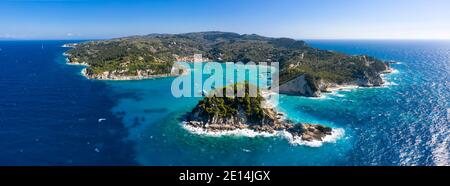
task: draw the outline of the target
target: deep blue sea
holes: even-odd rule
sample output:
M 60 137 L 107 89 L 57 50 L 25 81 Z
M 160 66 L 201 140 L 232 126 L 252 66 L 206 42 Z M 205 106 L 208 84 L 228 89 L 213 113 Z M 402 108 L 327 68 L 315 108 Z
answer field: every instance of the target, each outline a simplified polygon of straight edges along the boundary
M 367 54 L 386 60 L 399 62 L 391 66 L 397 71 L 386 76 L 387 86 L 376 88 L 360 88 L 335 92 L 320 98 L 309 98 L 281 95 L 279 109 L 287 114 L 290 119 L 300 122 L 318 123 L 341 129 L 345 133 L 335 141 L 324 143 L 318 147 L 291 144 L 283 137 L 250 137 L 234 136 L 210 137 L 190 133 L 180 126 L 180 118 L 194 107 L 200 98 L 174 98 L 170 90 L 173 78 L 135 81 L 99 81 L 86 79 L 80 73 L 83 67 L 67 65 L 62 54 L 68 48 L 61 48 L 62 44 L 77 41 L 0 41 L 0 165 L 450 165 L 450 109 L 450 41 L 317 41 L 307 41 L 311 46 L 323 49 L 334 50 L 350 54 Z M 100 117 L 107 120 L 99 122 Z

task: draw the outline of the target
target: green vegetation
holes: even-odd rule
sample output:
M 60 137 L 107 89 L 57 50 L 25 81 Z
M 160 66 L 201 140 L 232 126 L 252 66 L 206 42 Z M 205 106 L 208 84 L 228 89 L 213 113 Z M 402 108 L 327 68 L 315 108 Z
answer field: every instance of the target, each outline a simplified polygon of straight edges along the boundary
M 109 40 L 80 43 L 75 48 L 68 51 L 70 62 L 87 63 L 89 66 L 88 70 L 94 74 L 100 74 L 107 71 L 123 75 L 135 75 L 140 71 L 146 71 L 152 74 L 160 74 L 169 73 L 172 65 L 176 60 L 191 57 L 195 54 L 200 54 L 213 61 L 252 62 L 280 62 L 280 82 L 283 83 L 302 74 L 308 74 L 310 80 L 323 80 L 328 82 L 340 84 L 354 81 L 362 77 L 375 76 L 387 69 L 387 65 L 380 60 L 367 56 L 351 56 L 336 52 L 316 49 L 309 47 L 305 42 L 287 38 L 272 38 L 255 35 L 243 35 L 225 32 L 201 32 L 197 33 L 177 34 L 154 34 L 143 36 L 136 36 Z
M 318 80 L 321 79 L 331 83 L 341 84 L 351 82 L 366 76 L 375 77 L 387 69 L 387 64 L 379 60 L 369 56 L 360 55 L 358 56 L 351 56 L 331 51 L 327 51 L 308 48 L 300 56 L 294 56 L 288 59 L 283 65 L 280 75 L 280 83 L 283 83 L 302 74 L 307 74 L 311 76 L 310 79 Z
M 215 90 L 217 92 L 221 91 L 223 94 L 220 95 L 226 95 L 226 89 L 233 88 L 235 96 L 215 96 L 218 94 L 213 94 L 213 96 L 206 97 L 198 103 L 197 107 L 191 112 L 195 113 L 199 113 L 200 118 L 207 118 L 207 120 L 211 119 L 215 117 L 225 119 L 242 117 L 243 116 L 238 114 L 243 113 L 249 122 L 257 123 L 262 121 L 266 115 L 261 105 L 263 100 L 264 100 L 257 88 L 247 82 L 243 83 L 239 83 Z M 252 88 L 257 91 L 257 96 L 250 96 L 249 90 Z M 236 96 L 239 89 L 245 94 L 242 96 Z
M 160 45 L 156 42 L 144 42 L 127 39 L 116 39 L 118 40 L 97 41 L 82 43 L 76 46 L 76 48 L 70 50 L 66 53 L 70 55 L 69 59 L 72 62 L 85 63 L 89 65 L 88 70 L 95 74 L 100 74 L 106 71 L 112 72 L 114 71 L 121 72 L 125 75 L 137 75 L 137 70 L 149 70 L 151 74 L 159 74 L 170 73 L 175 58 L 167 52 L 151 52 Z

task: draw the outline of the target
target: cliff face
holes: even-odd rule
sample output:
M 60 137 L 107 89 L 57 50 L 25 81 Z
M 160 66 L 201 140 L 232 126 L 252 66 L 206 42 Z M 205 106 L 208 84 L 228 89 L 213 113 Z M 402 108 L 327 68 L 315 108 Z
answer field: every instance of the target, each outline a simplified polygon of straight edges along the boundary
M 316 82 L 311 82 L 306 79 L 306 75 L 301 75 L 296 78 L 285 83 L 279 86 L 279 92 L 283 94 L 292 95 L 297 95 L 311 97 L 318 97 L 320 96 L 320 92 L 319 87 L 317 87 L 314 83 Z
M 322 92 L 328 92 L 334 88 L 338 88 L 342 86 L 350 86 L 373 87 L 381 86 L 385 83 L 381 76 L 382 74 L 390 72 L 390 68 L 388 64 L 383 63 L 376 68 L 369 66 L 367 69 L 356 71 L 352 74 L 348 80 L 338 82 L 331 80 L 319 77 L 315 77 L 307 73 L 298 76 L 288 81 L 282 82 L 279 88 L 279 92 L 283 94 L 292 95 L 304 96 L 309 97 L 320 97 Z
M 240 129 L 247 129 L 259 132 L 274 133 L 284 131 L 288 132 L 295 137 L 301 137 L 301 139 L 308 141 L 316 140 L 320 141 L 327 135 L 331 135 L 332 129 L 328 127 L 320 125 L 299 123 L 295 124 L 288 120 L 285 121 L 284 114 L 278 112 L 273 108 L 266 108 L 262 106 L 264 100 L 258 93 L 258 97 L 249 97 L 247 92 L 245 97 L 241 98 L 235 97 L 207 97 L 200 101 L 198 105 L 187 115 L 185 124 L 196 128 L 214 132 L 229 131 Z M 235 84 L 234 87 L 244 87 L 248 88 L 252 85 L 246 84 Z M 223 91 L 228 87 L 219 90 Z
M 374 71 L 368 72 L 364 71 L 358 78 L 354 83 L 355 84 L 359 86 L 370 87 L 376 86 L 380 86 L 384 84 L 384 80 L 382 79 L 381 74 L 386 73 L 388 72 L 389 68 L 386 64 L 386 68 L 382 71 L 376 72 L 372 72 Z

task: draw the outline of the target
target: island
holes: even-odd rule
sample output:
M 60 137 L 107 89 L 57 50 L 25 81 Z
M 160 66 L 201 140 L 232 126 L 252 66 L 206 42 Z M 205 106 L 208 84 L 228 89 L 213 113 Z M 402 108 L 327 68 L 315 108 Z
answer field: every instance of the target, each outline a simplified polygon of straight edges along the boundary
M 87 78 L 101 80 L 133 80 L 160 77 L 177 76 L 183 73 L 173 67 L 176 62 L 203 62 L 207 61 L 222 62 L 256 62 L 279 62 L 279 83 L 278 87 L 279 93 L 298 96 L 319 97 L 323 93 L 346 87 L 366 87 L 381 86 L 385 83 L 383 79 L 383 74 L 391 72 L 390 63 L 365 55 L 349 55 L 334 51 L 317 49 L 310 46 L 304 41 L 287 38 L 276 38 L 266 37 L 254 34 L 240 34 L 228 32 L 213 31 L 179 34 L 153 34 L 142 36 L 134 36 L 114 39 L 83 42 L 63 45 L 71 48 L 64 53 L 69 64 L 86 65 L 83 73 Z M 274 135 L 281 134 L 286 137 L 292 142 L 316 142 L 329 141 L 341 133 L 337 130 L 320 124 L 302 123 L 293 122 L 271 105 L 261 92 L 270 90 L 257 88 L 257 96 L 248 96 L 248 90 L 254 86 L 245 81 L 218 88 L 206 94 L 204 98 L 184 118 L 183 127 L 193 132 L 200 132 L 204 134 L 244 131 L 265 135 Z M 215 96 L 217 92 L 222 91 L 223 95 L 230 86 L 234 90 L 245 89 L 245 96 Z M 199 60 L 192 56 L 200 54 L 203 58 Z
M 333 51 L 317 49 L 309 46 L 304 41 L 287 38 L 276 38 L 266 37 L 254 34 L 240 34 L 228 32 L 210 31 L 212 32 L 202 32 L 179 34 L 153 34 L 142 36 L 134 36 L 114 39 L 93 41 L 64 45 L 72 48 L 65 52 L 69 64 L 79 64 L 88 66 L 82 71 L 87 78 L 103 80 L 127 80 L 144 79 L 158 77 L 176 76 L 180 73 L 171 68 L 175 61 L 193 61 L 193 54 L 202 54 L 204 61 L 231 62 L 280 62 L 280 81 L 279 92 L 284 94 L 313 97 L 321 96 L 321 92 L 327 92 L 347 86 L 361 86 L 368 87 L 384 85 L 382 74 L 390 72 L 389 64 L 373 57 L 365 55 L 349 55 Z
M 254 87 L 246 81 L 246 82 L 237 83 L 221 88 L 215 90 L 197 104 L 193 110 L 186 117 L 184 124 L 187 129 L 192 131 L 196 131 L 200 130 L 204 133 L 216 133 L 240 130 L 249 130 L 256 133 L 273 135 L 287 133 L 291 141 L 295 141 L 299 139 L 306 141 L 321 141 L 327 136 L 332 135 L 333 129 L 319 124 L 295 123 L 285 118 L 283 113 L 278 112 L 275 108 L 269 106 L 265 103 L 266 99 L 261 95 L 261 90 Z M 243 90 L 244 96 L 223 96 L 218 97 L 216 93 L 221 90 L 224 95 L 227 89 L 234 90 L 236 95 L 238 90 Z M 254 88 L 258 91 L 256 96 L 249 96 L 249 89 Z

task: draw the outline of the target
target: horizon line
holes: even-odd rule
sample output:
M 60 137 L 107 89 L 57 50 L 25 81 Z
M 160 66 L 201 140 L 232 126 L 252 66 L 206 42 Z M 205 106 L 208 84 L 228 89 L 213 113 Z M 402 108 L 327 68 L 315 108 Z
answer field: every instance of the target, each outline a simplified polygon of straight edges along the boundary
M 450 41 L 450 38 L 292 38 L 290 39 L 299 40 L 306 40 L 304 41 L 311 40 L 357 40 L 378 41 L 390 41 L 388 40 L 395 41 Z M 0 38 L 0 41 L 63 41 L 68 40 L 66 41 L 75 40 L 106 40 L 123 38 L 137 36 L 146 36 L 144 35 L 129 35 L 131 36 L 115 37 L 109 37 L 101 38 L 103 37 L 93 38 Z M 289 37 L 271 37 L 274 38 L 291 38 Z
M 288 38 L 298 40 L 450 40 L 450 37 L 437 38 L 429 37 L 431 38 L 423 37 L 419 37 L 415 38 L 409 37 L 401 37 L 397 38 L 389 37 L 384 38 L 380 37 L 365 38 L 363 37 L 350 38 L 340 37 L 333 38 L 329 37 L 311 37 L 309 38 L 305 37 L 291 36 L 269 35 L 271 34 L 266 35 L 261 33 L 247 33 L 225 30 L 222 31 L 218 30 L 204 30 L 202 31 L 188 31 L 184 32 L 164 33 L 163 32 L 159 33 L 156 32 L 128 34 L 113 34 L 109 36 L 103 36 L 99 35 L 95 36 L 89 36 L 83 37 L 85 36 L 79 34 L 75 35 L 59 34 L 54 37 L 44 36 L 43 37 L 37 36 L 29 36 L 31 37 L 23 36 L 15 36 L 13 35 L 0 37 L 0 40 L 103 40 L 116 39 L 120 38 L 145 36 L 155 34 L 163 34 L 176 35 L 180 34 L 201 33 L 213 32 L 232 33 L 242 35 L 256 35 L 264 37 L 273 38 Z

